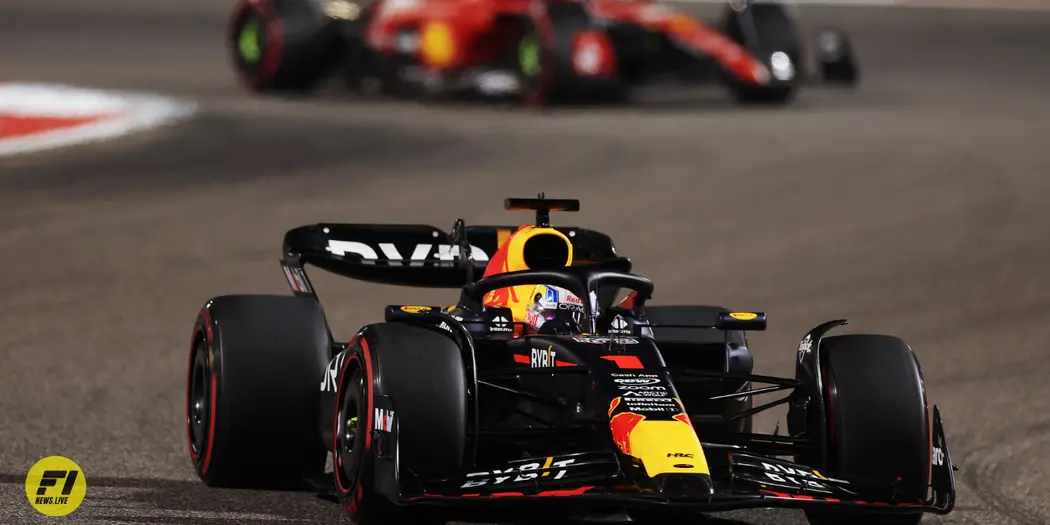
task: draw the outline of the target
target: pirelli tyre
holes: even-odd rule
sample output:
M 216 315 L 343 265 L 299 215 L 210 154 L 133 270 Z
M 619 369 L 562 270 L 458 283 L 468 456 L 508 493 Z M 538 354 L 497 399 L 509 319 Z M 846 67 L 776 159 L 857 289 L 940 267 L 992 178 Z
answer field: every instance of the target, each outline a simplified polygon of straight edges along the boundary
M 615 48 L 609 36 L 591 16 L 583 2 L 544 2 L 544 14 L 523 19 L 522 36 L 515 49 L 515 67 L 522 85 L 522 100 L 526 105 L 537 107 L 568 103 L 607 102 L 625 102 L 629 97 L 628 87 L 614 67 L 606 69 L 606 64 L 615 64 Z
M 250 89 L 258 92 L 281 91 L 305 91 L 311 89 L 333 69 L 340 55 L 341 42 L 336 25 L 317 9 L 321 3 L 308 0 L 238 0 L 230 17 L 227 37 L 234 68 L 241 82 Z
M 762 86 L 749 85 L 730 77 L 729 84 L 736 99 L 743 103 L 772 103 L 776 104 L 789 102 L 794 98 L 799 84 L 805 73 L 801 41 L 795 24 L 786 6 L 779 3 L 755 3 L 749 0 L 733 0 L 727 8 L 723 24 L 725 34 L 747 49 L 762 61 L 771 73 L 769 84 Z
M 899 496 L 906 501 L 923 501 L 926 497 L 931 465 L 931 435 L 925 386 L 917 359 L 910 347 L 899 338 L 885 335 L 858 334 L 826 337 L 820 343 L 826 403 L 829 470 L 900 487 Z M 908 514 L 869 514 L 862 511 L 806 511 L 812 525 L 832 525 L 840 523 L 863 525 L 915 525 L 923 519 L 921 511 Z
M 463 467 L 466 444 L 468 384 L 460 349 L 452 339 L 439 331 L 400 323 L 381 323 L 366 327 L 349 346 L 338 377 L 336 414 L 333 431 L 333 457 L 335 482 L 339 498 L 353 522 L 359 525 L 417 524 L 438 525 L 446 522 L 437 509 L 414 510 L 395 504 L 387 496 L 398 494 L 397 487 L 381 487 L 381 480 L 393 481 L 395 471 L 403 484 L 417 480 L 443 477 Z
M 259 295 L 233 295 L 213 298 L 200 311 L 192 334 L 187 383 L 186 420 L 191 460 L 198 475 L 209 487 L 298 489 L 306 478 L 322 474 L 327 452 L 317 434 L 316 418 L 320 386 L 332 349 L 324 316 L 317 301 L 305 298 Z

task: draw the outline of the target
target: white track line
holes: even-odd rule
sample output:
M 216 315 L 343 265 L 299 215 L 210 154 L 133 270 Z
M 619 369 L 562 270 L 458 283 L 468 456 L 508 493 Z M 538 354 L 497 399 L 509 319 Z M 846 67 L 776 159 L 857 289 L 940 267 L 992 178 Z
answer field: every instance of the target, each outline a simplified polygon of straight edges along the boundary
M 108 115 L 105 119 L 73 127 L 5 138 L 0 133 L 0 156 L 42 151 L 71 145 L 105 140 L 165 125 L 188 118 L 196 112 L 196 104 L 154 95 L 89 89 L 60 85 L 17 83 L 0 83 L 0 116 L 45 117 L 69 118 Z

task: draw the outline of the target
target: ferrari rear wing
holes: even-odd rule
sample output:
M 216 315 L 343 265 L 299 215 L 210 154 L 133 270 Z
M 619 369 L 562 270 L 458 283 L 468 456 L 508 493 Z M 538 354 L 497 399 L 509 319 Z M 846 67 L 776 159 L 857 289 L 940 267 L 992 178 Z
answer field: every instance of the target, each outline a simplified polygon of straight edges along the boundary
M 363 281 L 404 286 L 438 288 L 458 288 L 476 281 L 483 273 L 490 259 L 505 239 L 518 228 L 511 226 L 466 226 L 460 218 L 450 233 L 430 225 L 402 225 L 322 223 L 298 227 L 288 231 L 284 237 L 282 267 L 295 295 L 315 295 L 303 267 L 308 264 L 345 277 Z M 611 238 L 604 233 L 576 227 L 555 227 L 573 243 L 574 265 L 597 265 L 611 270 L 628 271 L 632 267 L 629 259 L 617 256 Z

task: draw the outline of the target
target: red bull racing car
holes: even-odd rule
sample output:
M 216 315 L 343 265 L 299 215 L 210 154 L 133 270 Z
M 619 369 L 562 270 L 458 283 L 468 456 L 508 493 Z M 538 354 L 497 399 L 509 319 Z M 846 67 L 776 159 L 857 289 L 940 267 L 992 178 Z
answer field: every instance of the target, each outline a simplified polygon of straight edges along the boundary
M 888 335 L 828 335 L 846 320 L 827 321 L 808 332 L 794 350 L 798 364 L 793 379 L 756 375 L 746 333 L 766 328 L 766 314 L 699 305 L 650 306 L 654 282 L 631 271 L 630 260 L 617 255 L 609 236 L 590 229 L 550 226 L 549 211 L 578 211 L 579 201 L 543 199 L 507 199 L 508 209 L 536 211 L 536 223 L 522 227 L 468 226 L 458 219 L 451 233 L 423 225 L 316 224 L 291 229 L 285 236 L 281 264 L 294 296 L 226 295 L 206 301 L 193 330 L 187 383 L 186 420 L 191 460 L 201 480 L 213 487 L 309 488 L 338 499 L 354 522 L 363 525 L 557 519 L 647 521 L 741 508 L 780 507 L 803 509 L 812 523 L 918 523 L 925 513 L 949 514 L 955 503 L 954 470 L 937 406 L 930 404 L 917 358 L 905 341 Z M 459 299 L 449 306 L 386 306 L 384 321 L 366 324 L 347 342 L 335 342 L 304 264 L 355 279 L 409 286 L 459 288 Z M 787 404 L 787 432 L 755 433 L 751 419 L 757 412 Z M 755 406 L 755 395 L 779 393 L 784 397 Z
M 232 14 L 228 39 L 235 69 L 244 84 L 254 91 L 305 90 L 335 73 L 355 92 L 434 99 L 467 95 L 542 105 L 558 101 L 626 100 L 634 86 L 675 83 L 720 83 L 730 87 L 740 101 L 783 102 L 790 100 L 800 85 L 817 82 L 853 86 L 858 80 L 857 64 L 846 33 L 836 27 L 823 29 L 816 40 L 816 68 L 811 68 L 800 33 L 788 9 L 781 4 L 731 0 L 720 22 L 707 24 L 674 7 L 649 0 L 240 0 Z

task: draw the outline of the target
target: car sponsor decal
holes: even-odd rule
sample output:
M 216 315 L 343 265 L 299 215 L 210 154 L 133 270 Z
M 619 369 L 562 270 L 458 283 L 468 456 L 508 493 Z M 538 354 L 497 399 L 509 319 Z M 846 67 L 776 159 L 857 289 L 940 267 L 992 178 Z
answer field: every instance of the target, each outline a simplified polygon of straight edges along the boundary
M 534 460 L 514 465 L 509 464 L 505 468 L 474 472 L 466 474 L 466 481 L 461 485 L 462 489 L 481 487 L 511 485 L 528 482 L 543 478 L 558 480 L 566 476 L 570 467 L 574 466 L 575 458 L 559 459 L 552 457 L 548 457 L 542 460 Z
M 811 471 L 799 468 L 762 461 L 761 466 L 767 479 L 772 482 L 785 485 L 821 491 L 829 492 L 832 490 L 826 483 L 848 484 L 847 481 L 824 477 L 817 471 Z
M 320 384 L 320 392 L 337 392 L 338 386 L 338 381 L 337 376 L 347 356 L 347 352 L 340 352 L 333 360 L 331 360 L 327 368 Z
M 797 349 L 798 361 L 801 365 L 807 355 L 811 352 L 812 346 L 812 336 L 807 334 L 803 340 L 799 344 Z
M 578 343 L 595 344 L 609 344 L 609 343 L 625 345 L 635 344 L 639 344 L 638 340 L 634 338 L 602 336 L 584 335 L 577 336 L 573 336 L 573 340 Z
M 617 315 L 611 322 L 608 330 L 610 334 L 619 335 L 632 335 L 632 328 L 630 323 L 621 315 Z
M 654 376 L 655 377 L 626 377 L 614 379 L 614 382 L 621 385 L 651 385 L 659 383 L 660 379 Z
M 655 374 L 635 373 L 613 373 L 609 375 L 616 385 L 618 392 L 610 408 L 610 415 L 615 407 L 622 403 L 626 411 L 642 413 L 682 413 L 682 408 L 678 400 L 674 398 L 670 390 L 659 376 Z
M 392 432 L 393 429 L 395 413 L 391 410 L 379 408 L 374 408 L 375 430 L 387 432 Z
M 557 351 L 553 349 L 553 345 L 552 345 L 545 349 L 531 348 L 530 365 L 533 368 L 546 368 L 558 366 L 565 366 L 563 362 L 556 361 Z
M 309 294 L 313 292 L 304 271 L 302 267 L 294 267 L 282 264 L 282 267 L 288 282 L 293 292 Z
M 409 252 L 407 257 L 392 243 L 376 243 L 376 247 L 365 242 L 329 239 L 326 250 L 334 255 L 343 256 L 350 254 L 357 256 L 366 262 L 386 261 L 384 262 L 418 265 L 428 261 L 453 261 L 459 259 L 459 247 L 454 245 L 424 243 L 416 244 Z M 471 256 L 476 261 L 488 261 L 489 257 L 482 248 L 471 245 Z
M 513 327 L 511 326 L 511 322 L 506 316 L 498 315 L 492 319 L 489 329 L 490 332 L 508 333 L 513 331 Z

